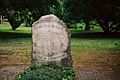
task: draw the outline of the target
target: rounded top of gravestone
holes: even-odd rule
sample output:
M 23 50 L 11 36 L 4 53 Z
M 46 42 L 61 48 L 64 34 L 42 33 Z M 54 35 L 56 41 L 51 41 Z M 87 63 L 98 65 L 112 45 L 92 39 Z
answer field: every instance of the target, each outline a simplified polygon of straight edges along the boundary
M 51 14 L 43 16 L 39 19 L 41 20 L 50 21 L 48 20 L 54 21 L 58 21 L 59 20 L 55 15 Z
M 52 14 L 47 15 L 43 16 L 42 16 L 38 21 L 34 22 L 32 26 L 34 26 L 39 23 L 49 22 L 50 23 L 54 23 L 52 22 L 58 23 L 64 25 L 65 25 L 58 17 Z

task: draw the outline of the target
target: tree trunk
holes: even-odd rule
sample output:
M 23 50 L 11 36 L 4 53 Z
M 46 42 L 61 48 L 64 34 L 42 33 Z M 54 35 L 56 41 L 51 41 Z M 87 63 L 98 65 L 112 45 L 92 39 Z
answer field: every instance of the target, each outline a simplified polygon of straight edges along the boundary
M 104 32 L 108 33 L 109 31 L 110 33 L 109 28 L 109 22 L 106 20 L 100 20 L 102 21 L 98 21 L 100 25 Z
M 89 21 L 85 21 L 85 31 L 90 31 Z
M 0 7 L 0 25 L 2 22 L 2 9 Z
M 0 25 L 2 22 L 2 15 L 0 15 Z

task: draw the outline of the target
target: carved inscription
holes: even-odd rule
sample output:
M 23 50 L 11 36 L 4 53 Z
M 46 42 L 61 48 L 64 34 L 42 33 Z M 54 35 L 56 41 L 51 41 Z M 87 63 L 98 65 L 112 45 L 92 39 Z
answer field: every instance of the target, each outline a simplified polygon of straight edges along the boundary
M 52 64 L 60 66 L 70 66 L 72 65 L 72 61 L 70 53 L 70 39 L 68 31 L 66 25 L 58 18 L 54 15 L 50 14 L 50 15 L 43 16 L 37 21 L 33 24 L 32 29 L 32 39 L 33 43 L 32 48 L 33 49 L 32 52 L 33 52 L 32 55 L 32 65 L 37 66 L 45 65 L 48 64 Z
M 34 49 L 33 49 L 36 54 L 37 52 L 37 57 L 38 61 L 39 59 L 47 61 L 48 59 L 48 61 L 59 60 L 59 59 L 67 57 L 67 53 L 65 53 L 65 52 L 67 48 L 68 42 L 68 38 L 67 34 L 65 30 L 65 28 L 64 28 L 60 25 L 56 23 L 51 23 L 53 24 L 49 23 L 41 23 L 37 25 L 35 26 L 37 27 L 32 28 L 36 31 L 32 33 L 35 35 L 33 35 L 34 39 L 33 37 L 33 43 Z

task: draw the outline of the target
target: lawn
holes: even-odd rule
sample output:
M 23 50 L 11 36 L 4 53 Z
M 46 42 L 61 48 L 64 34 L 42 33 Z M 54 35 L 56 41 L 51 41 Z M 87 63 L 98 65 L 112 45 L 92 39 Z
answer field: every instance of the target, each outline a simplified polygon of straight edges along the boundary
M 77 38 L 79 39 L 75 38 L 72 38 L 71 43 L 71 49 L 73 50 L 71 50 L 74 63 L 74 66 L 79 67 L 96 67 L 105 66 L 103 67 L 110 66 L 114 66 L 114 68 L 117 64 L 117 66 L 120 65 L 120 57 L 119 59 L 120 55 L 120 39 L 103 39 L 105 38 L 100 39 L 84 38 L 86 39 L 82 38 L 83 39 Z
M 23 23 L 19 28 L 16 29 L 18 30 L 13 31 L 11 28 L 10 24 L 8 22 L 6 23 L 0 24 L 0 38 L 1 36 L 0 41 L 0 65 L 5 64 L 30 64 L 31 58 L 31 41 L 32 43 L 31 36 L 31 28 L 29 27 L 24 27 Z
M 29 27 L 24 27 L 24 24 L 21 24 L 19 28 L 18 28 L 14 31 L 13 29 L 12 31 L 11 25 L 7 22 L 3 22 L 5 23 L 0 24 L 0 32 L 5 32 L 16 33 L 20 33 L 31 34 L 31 28 Z
M 120 64 L 120 58 L 119 60 L 120 54 L 120 39 L 118 38 L 93 38 L 87 37 L 89 38 L 80 37 L 76 37 L 72 36 L 71 41 L 71 52 L 75 68 L 76 67 L 98 67 L 102 66 L 106 67 L 106 65 L 111 66 L 119 66 Z M 30 64 L 31 60 L 32 42 L 31 37 L 24 37 L 20 38 L 16 37 L 11 37 L 13 38 L 0 38 L 0 65 L 9 64 Z M 14 34 L 20 33 L 19 36 L 22 33 L 27 34 L 31 34 L 31 28 L 29 27 L 22 27 L 24 26 L 19 27 L 16 31 L 13 31 L 11 30 L 9 25 L 5 23 L 4 24 L 0 24 L 0 33 L 5 32 L 16 33 Z M 75 30 L 70 30 L 73 36 L 75 34 Z

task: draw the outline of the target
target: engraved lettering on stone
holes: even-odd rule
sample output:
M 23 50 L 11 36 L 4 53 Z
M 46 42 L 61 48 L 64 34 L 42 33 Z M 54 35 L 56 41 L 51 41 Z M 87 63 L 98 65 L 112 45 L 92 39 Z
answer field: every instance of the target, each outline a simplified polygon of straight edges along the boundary
M 62 64 L 62 59 L 66 58 L 70 59 L 70 61 L 67 62 L 71 64 L 72 64 L 71 62 L 71 57 L 67 55 L 69 54 L 66 52 L 70 52 L 68 51 L 67 51 L 69 47 L 68 48 L 69 44 L 69 37 L 68 32 L 67 32 L 65 27 L 64 26 L 66 25 L 62 24 L 62 23 L 56 16 L 52 15 L 46 15 L 48 16 L 43 16 L 40 20 L 33 24 L 32 31 L 33 29 L 32 41 L 33 39 L 33 53 L 36 53 L 34 54 L 33 55 L 33 64 L 38 65 L 38 66 L 44 64 L 50 63 L 53 62 L 57 64 L 56 60 L 57 61 L 61 62 L 61 66 Z M 60 23 L 57 22 L 59 21 Z M 49 18 L 50 17 L 52 18 Z M 52 20 L 49 20 L 50 19 Z

